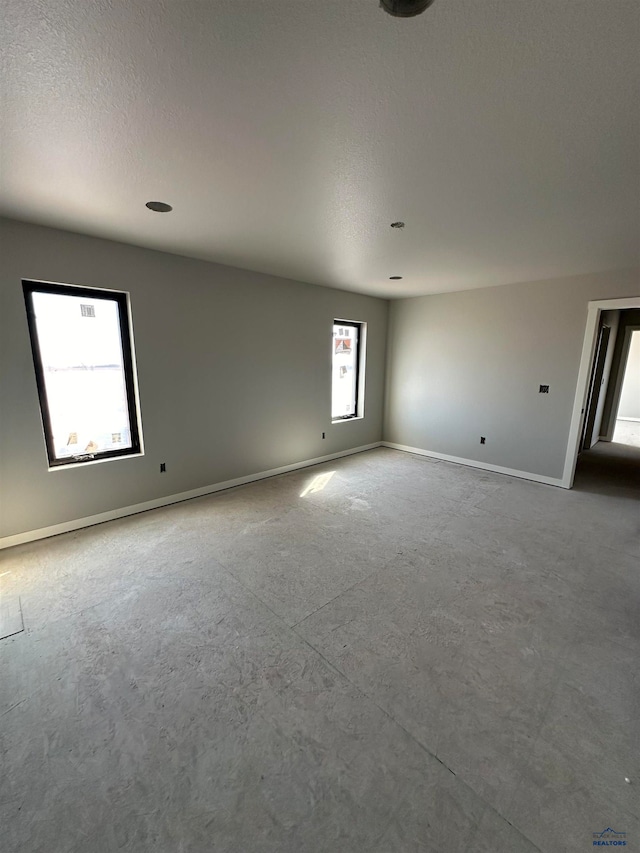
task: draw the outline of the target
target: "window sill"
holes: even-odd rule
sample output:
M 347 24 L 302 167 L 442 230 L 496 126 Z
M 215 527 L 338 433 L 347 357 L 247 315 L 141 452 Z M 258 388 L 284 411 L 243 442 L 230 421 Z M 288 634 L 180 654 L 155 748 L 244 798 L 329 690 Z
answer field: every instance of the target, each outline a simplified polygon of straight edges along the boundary
M 76 468 L 111 462 L 116 462 L 122 460 L 127 460 L 135 458 L 139 458 L 144 456 L 144 452 L 135 452 L 137 453 L 125 454 L 118 456 L 76 462 L 47 467 L 49 472 L 68 471 Z
M 357 421 L 364 420 L 364 416 L 354 416 L 356 417 L 345 418 L 341 418 L 330 421 L 332 425 L 352 422 Z

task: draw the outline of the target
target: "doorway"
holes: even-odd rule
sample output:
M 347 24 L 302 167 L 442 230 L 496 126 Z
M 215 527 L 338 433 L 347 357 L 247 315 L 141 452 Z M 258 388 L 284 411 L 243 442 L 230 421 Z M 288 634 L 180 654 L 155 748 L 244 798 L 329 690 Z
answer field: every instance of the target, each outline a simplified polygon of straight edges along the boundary
M 635 447 L 640 447 L 640 328 L 630 327 L 627 331 L 628 340 L 623 345 L 626 355 L 620 392 L 615 411 L 615 423 L 612 442 L 628 445 Z
M 579 454 L 602 442 L 620 444 L 613 438 L 618 428 L 617 436 L 640 431 L 640 420 L 624 420 L 621 429 L 618 422 L 620 411 L 632 413 L 622 417 L 635 417 L 636 392 L 640 377 L 635 366 L 636 341 L 640 336 L 633 337 L 633 333 L 640 330 L 640 297 L 589 302 L 586 326 L 562 481 L 563 488 L 572 488 Z M 620 408 L 623 385 L 625 386 L 625 408 Z M 634 458 L 640 451 L 640 447 L 632 447 L 631 454 Z M 627 371 L 632 341 L 634 345 L 632 360 Z M 598 448 L 606 453 L 606 443 Z M 630 376 L 628 388 L 624 379 Z

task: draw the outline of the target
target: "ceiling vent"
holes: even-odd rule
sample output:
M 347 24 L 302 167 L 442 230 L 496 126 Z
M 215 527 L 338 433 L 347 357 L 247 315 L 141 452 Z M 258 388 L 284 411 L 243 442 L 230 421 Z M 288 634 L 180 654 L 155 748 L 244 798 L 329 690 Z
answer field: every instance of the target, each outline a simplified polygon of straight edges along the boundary
M 424 12 L 435 0 L 380 0 L 380 6 L 389 14 L 395 17 L 414 17 Z

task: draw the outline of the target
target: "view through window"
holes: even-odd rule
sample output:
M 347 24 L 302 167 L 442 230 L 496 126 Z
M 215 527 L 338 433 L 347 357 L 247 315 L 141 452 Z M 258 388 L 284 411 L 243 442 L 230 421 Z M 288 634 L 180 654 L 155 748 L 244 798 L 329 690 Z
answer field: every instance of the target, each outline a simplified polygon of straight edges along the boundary
M 47 450 L 51 466 L 125 455 L 140 452 L 140 446 L 127 299 L 125 293 L 32 282 L 23 282 Z
M 333 328 L 332 402 L 332 419 L 336 420 L 356 417 L 358 413 L 358 390 L 360 355 L 360 348 L 362 333 L 362 323 L 346 322 L 335 320 Z

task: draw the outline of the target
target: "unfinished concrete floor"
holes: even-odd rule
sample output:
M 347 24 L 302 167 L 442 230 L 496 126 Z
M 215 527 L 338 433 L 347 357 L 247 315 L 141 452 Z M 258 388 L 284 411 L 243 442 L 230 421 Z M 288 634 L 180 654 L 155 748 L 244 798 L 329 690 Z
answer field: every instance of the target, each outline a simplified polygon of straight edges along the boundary
M 594 833 L 610 828 L 626 833 L 627 851 L 640 851 L 639 672 L 640 648 L 637 478 L 606 483 L 583 460 L 572 492 L 385 449 L 379 449 L 233 490 L 14 549 L 1 555 L 4 589 L 21 595 L 25 632 L 0 642 L 0 849 L 5 853 L 97 853 L 119 851 L 166 853 L 354 853 L 587 851 Z

